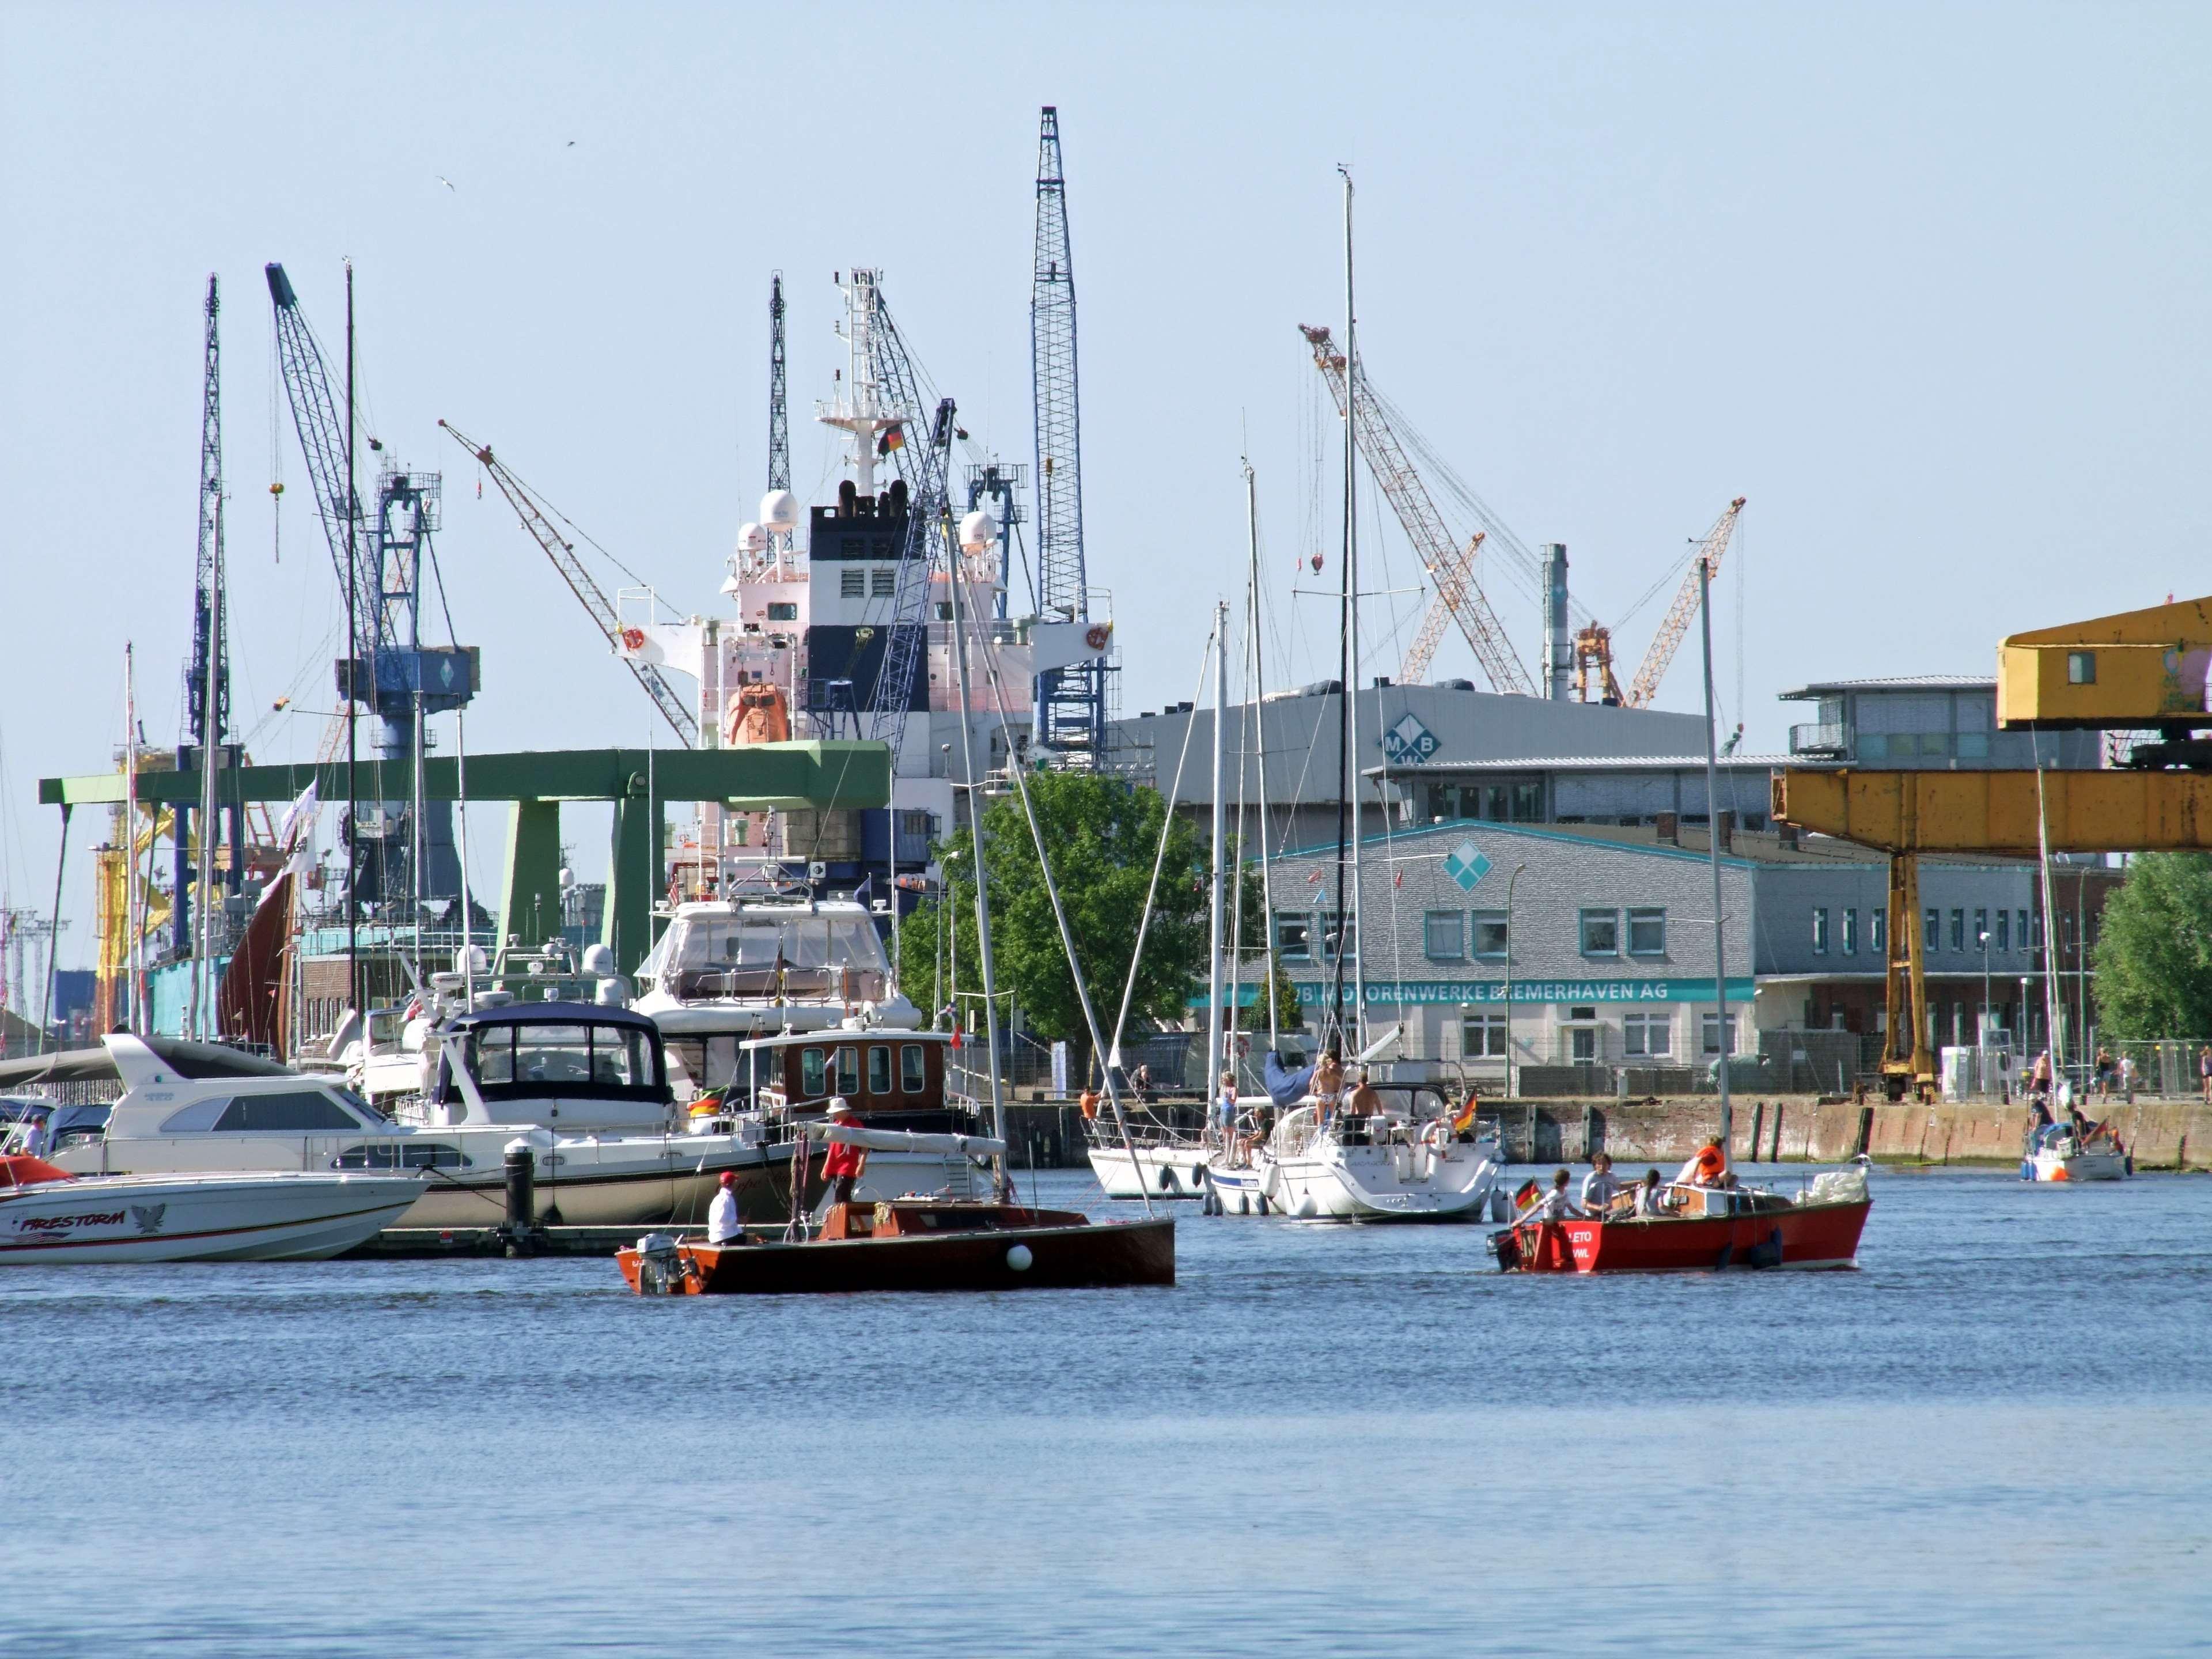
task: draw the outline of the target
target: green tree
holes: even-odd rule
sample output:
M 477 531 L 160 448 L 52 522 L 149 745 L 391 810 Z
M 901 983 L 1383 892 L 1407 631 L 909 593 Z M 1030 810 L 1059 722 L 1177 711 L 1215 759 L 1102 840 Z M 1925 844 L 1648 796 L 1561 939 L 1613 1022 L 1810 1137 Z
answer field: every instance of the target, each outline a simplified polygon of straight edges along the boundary
M 2103 1034 L 2119 1040 L 2192 1037 L 2212 1032 L 2212 855 L 2193 853 L 2150 853 L 2131 860 L 2126 879 L 2105 904 L 2094 956 L 2094 988 Z
M 1120 1006 L 1166 810 L 1159 793 L 1111 778 L 1070 772 L 1039 772 L 1027 778 L 1095 1012 L 1108 1038 Z M 1000 992 L 1011 992 L 1034 1030 L 1044 1040 L 1066 1039 L 1087 1061 L 1088 1034 L 1020 800 L 1010 793 L 991 802 L 984 818 L 995 971 Z M 1131 1023 L 1180 1019 L 1194 984 L 1202 987 L 1206 952 L 1206 858 L 1200 836 L 1186 820 L 1172 823 L 1131 1009 Z M 980 1026 L 980 967 L 975 930 L 972 855 L 965 836 L 936 849 L 947 884 L 939 901 L 918 907 L 901 926 L 903 986 L 911 1000 L 932 1011 L 942 1006 L 950 988 L 936 972 L 943 939 L 956 954 L 963 1018 Z

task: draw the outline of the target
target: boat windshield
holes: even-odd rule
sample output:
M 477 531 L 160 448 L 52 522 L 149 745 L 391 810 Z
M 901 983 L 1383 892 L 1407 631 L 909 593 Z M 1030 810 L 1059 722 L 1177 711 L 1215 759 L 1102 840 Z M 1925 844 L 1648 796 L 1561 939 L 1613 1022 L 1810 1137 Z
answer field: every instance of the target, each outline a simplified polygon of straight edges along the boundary
M 675 971 L 678 995 L 710 997 L 840 996 L 876 1000 L 883 996 L 889 975 L 883 947 L 872 921 L 864 915 L 777 915 L 742 912 L 734 915 L 682 917 L 672 928 L 663 968 Z
M 650 1035 L 635 1028 L 591 1024 L 519 1024 L 489 1026 L 470 1032 L 462 1048 L 463 1063 L 479 1085 L 486 1087 L 550 1085 L 653 1090 L 658 1084 Z

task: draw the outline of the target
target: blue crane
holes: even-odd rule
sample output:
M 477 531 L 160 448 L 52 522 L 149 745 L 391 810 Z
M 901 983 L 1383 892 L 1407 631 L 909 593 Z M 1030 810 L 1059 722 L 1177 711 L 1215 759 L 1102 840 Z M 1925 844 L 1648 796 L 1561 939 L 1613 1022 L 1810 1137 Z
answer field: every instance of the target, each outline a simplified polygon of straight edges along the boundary
M 1036 182 L 1031 324 L 1039 599 L 1042 616 L 1073 621 L 1088 620 L 1088 596 L 1083 537 L 1076 305 L 1056 106 L 1042 108 Z M 1106 663 L 1099 659 L 1038 675 L 1035 740 L 1047 751 L 1097 763 L 1104 750 Z
M 275 313 L 281 374 L 342 589 L 348 588 L 354 640 L 337 666 L 337 695 L 372 712 L 377 722 L 372 742 L 385 777 L 408 780 L 421 750 L 416 734 L 424 719 L 465 707 L 480 686 L 478 654 L 475 647 L 425 647 L 419 635 L 422 585 L 439 518 L 441 475 L 404 470 L 386 457 L 376 478 L 374 520 L 366 520 L 358 492 L 349 488 L 346 431 L 325 356 L 280 263 L 264 268 Z M 409 894 L 432 899 L 455 896 L 459 885 L 449 801 L 422 800 L 418 837 L 415 815 L 402 803 L 382 803 L 371 821 L 355 806 L 353 892 L 361 901 L 396 902 Z

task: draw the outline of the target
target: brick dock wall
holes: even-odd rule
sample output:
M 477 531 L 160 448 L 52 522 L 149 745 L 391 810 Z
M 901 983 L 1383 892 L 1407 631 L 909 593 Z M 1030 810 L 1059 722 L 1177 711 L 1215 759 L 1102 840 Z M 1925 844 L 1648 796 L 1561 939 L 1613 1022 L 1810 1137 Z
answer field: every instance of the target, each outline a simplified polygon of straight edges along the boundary
M 1826 1103 L 1812 1096 L 1751 1096 L 1735 1101 L 1733 1154 L 1739 1164 L 1844 1162 L 1863 1151 L 1878 1162 L 1892 1164 L 2012 1165 L 2019 1160 L 2031 1112 L 2026 1106 L 1980 1103 L 1926 1105 Z M 1678 1166 L 1709 1139 L 1716 1126 L 1717 1101 L 1710 1096 L 1633 1101 L 1551 1099 L 1484 1103 L 1482 1127 L 1500 1135 L 1509 1161 L 1516 1164 L 1580 1163 L 1601 1148 L 1620 1162 Z M 2084 1109 L 2110 1116 L 2142 1170 L 2212 1170 L 2212 1107 L 2197 1102 L 2142 1101 L 2136 1103 L 2092 1103 Z M 1017 1170 L 1087 1168 L 1080 1114 L 1072 1103 L 1040 1101 L 1008 1103 L 1012 1162 Z

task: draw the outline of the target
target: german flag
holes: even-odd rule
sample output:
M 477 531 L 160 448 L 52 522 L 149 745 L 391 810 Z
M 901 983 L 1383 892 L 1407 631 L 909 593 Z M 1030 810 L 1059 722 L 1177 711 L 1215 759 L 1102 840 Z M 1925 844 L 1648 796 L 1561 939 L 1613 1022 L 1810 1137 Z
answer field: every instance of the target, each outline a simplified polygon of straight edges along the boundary
M 1541 1199 L 1544 1194 L 1540 1184 L 1534 1179 L 1529 1179 L 1516 1191 L 1513 1199 L 1516 1213 L 1523 1212 Z
M 1465 1133 L 1474 1127 L 1477 1115 L 1477 1100 L 1471 1094 L 1462 1110 L 1452 1120 L 1452 1129 L 1455 1133 Z
M 905 441 L 902 427 L 896 424 L 887 427 L 878 441 L 878 453 L 880 457 L 903 447 Z

